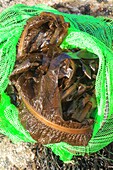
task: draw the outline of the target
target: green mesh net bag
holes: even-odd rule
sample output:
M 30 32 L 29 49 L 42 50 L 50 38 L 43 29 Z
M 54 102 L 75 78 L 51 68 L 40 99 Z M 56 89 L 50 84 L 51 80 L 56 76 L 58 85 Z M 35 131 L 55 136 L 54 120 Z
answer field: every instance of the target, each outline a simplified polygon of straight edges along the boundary
M 75 15 L 68 14 L 60 12 L 52 8 L 45 5 L 27 6 L 20 4 L 18 4 L 3 11 L 0 15 L 0 96 L 0 132 L 6 135 L 14 142 L 21 142 L 21 141 L 34 143 L 36 142 L 24 128 L 20 122 L 18 116 L 18 111 L 16 107 L 11 103 L 10 98 L 5 92 L 6 89 L 9 83 L 9 77 L 13 70 L 15 64 L 16 58 L 16 48 L 20 37 L 28 19 L 34 16 L 38 15 L 42 12 L 50 12 L 58 15 L 62 15 L 65 21 L 70 23 L 70 27 L 68 29 L 68 33 L 60 46 L 63 49 L 73 49 L 75 48 L 84 49 L 96 55 L 99 59 L 99 67 L 98 72 L 96 78 L 95 88 L 96 92 L 97 108 L 93 114 L 95 122 L 93 128 L 93 132 L 92 137 L 89 142 L 87 146 L 72 146 L 64 142 L 57 143 L 45 145 L 50 148 L 57 155 L 59 155 L 61 160 L 65 162 L 71 160 L 74 155 L 81 155 L 90 154 L 98 151 L 113 141 L 113 136 L 112 132 L 113 128 L 113 81 L 113 75 L 112 71 L 113 65 L 113 53 L 112 49 L 113 37 L 113 21 L 110 19 L 106 19 L 102 17 L 95 18 L 91 16 Z M 76 58 L 76 56 L 72 55 L 71 58 Z

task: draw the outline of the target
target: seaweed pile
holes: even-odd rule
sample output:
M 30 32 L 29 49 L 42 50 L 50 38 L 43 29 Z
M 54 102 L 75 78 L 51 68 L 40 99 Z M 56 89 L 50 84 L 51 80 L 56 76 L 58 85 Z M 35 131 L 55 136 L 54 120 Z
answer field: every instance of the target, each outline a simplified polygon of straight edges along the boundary
M 59 161 L 59 157 L 53 154 L 53 153 L 50 149 L 46 148 L 41 145 L 38 145 L 34 150 L 36 155 L 35 159 L 36 165 L 36 169 L 39 170 L 41 169 L 46 170 L 82 170 L 80 169 L 85 170 L 104 170 L 113 169 L 113 143 L 111 143 L 111 144 L 96 153 L 92 154 L 89 157 L 88 155 L 82 156 L 75 156 L 73 157 L 73 161 L 67 164 L 64 164 L 60 159 Z
M 106 2 L 103 3 L 102 1 L 104 1 L 104 0 L 98 0 L 97 5 L 94 1 L 94 4 L 92 1 L 89 3 L 84 1 L 84 5 L 78 2 L 78 3 L 77 5 L 75 1 L 71 2 L 63 3 L 57 3 L 53 5 L 53 7 L 61 12 L 69 13 L 74 14 L 80 14 L 87 15 L 91 15 L 96 17 L 97 16 L 105 16 L 112 17 L 113 15 L 113 6 L 108 3 L 107 0 L 105 0 Z
M 87 140 L 83 142 L 82 137 L 76 143 L 69 138 L 65 141 L 73 145 L 87 145 L 88 142 L 91 136 L 92 130 L 93 120 L 91 116 L 92 111 L 96 108 L 95 93 L 94 85 L 97 72 L 98 68 L 98 60 L 94 55 L 94 59 L 90 60 L 86 57 L 93 54 L 89 53 L 86 51 L 78 49 L 73 49 L 78 58 L 76 59 L 71 59 L 69 54 L 74 51 L 64 51 L 60 49 L 60 45 L 63 39 L 66 36 L 69 23 L 64 23 L 63 19 L 62 17 L 58 18 L 50 13 L 42 13 L 40 17 L 36 17 L 29 20 L 26 26 L 19 43 L 17 59 L 16 63 L 15 68 L 10 78 L 13 84 L 12 91 L 7 90 L 12 99 L 12 103 L 13 103 L 18 107 L 20 114 L 19 114 L 21 121 L 23 125 L 30 133 L 33 138 L 43 144 L 54 142 L 58 142 L 63 139 L 61 139 L 58 141 L 54 140 L 54 137 L 49 140 L 44 136 L 48 133 L 43 129 L 48 127 L 42 127 L 42 132 L 46 134 L 42 137 L 37 139 L 37 133 L 39 137 L 43 133 L 37 129 L 35 128 L 43 126 L 33 116 L 33 112 L 32 109 L 41 114 L 48 119 L 53 122 L 66 127 L 73 128 L 88 128 L 88 135 L 90 130 L 90 134 L 91 135 L 87 136 Z M 78 157 L 73 157 L 74 164 L 63 164 L 56 155 L 53 154 L 50 149 L 46 148 L 39 144 L 38 143 L 36 150 L 36 169 L 54 169 L 58 170 L 67 169 L 104 169 L 105 167 L 112 166 L 112 161 L 111 163 L 107 163 L 106 159 L 104 160 L 108 153 L 110 160 L 112 153 L 112 144 L 97 153 L 90 155 L 92 156 Z M 37 93 L 40 98 L 42 92 L 47 94 L 47 98 L 44 99 L 44 104 L 47 115 L 46 116 L 44 111 L 40 112 L 41 108 L 35 107 L 41 103 L 36 95 Z M 45 16 L 50 19 L 51 18 L 59 21 L 60 27 L 56 24 L 56 30 L 54 31 L 52 23 L 47 20 L 45 20 Z M 53 98 L 57 96 L 58 98 L 51 103 L 52 108 L 48 107 L 50 103 L 51 94 L 56 95 Z M 49 117 L 50 109 L 54 110 L 54 116 Z M 34 25 L 32 24 L 36 24 L 37 19 L 37 26 L 41 27 L 32 29 Z M 36 88 L 37 85 L 42 91 L 39 93 Z M 47 31 L 50 27 L 53 32 Z M 41 16 L 42 21 L 40 22 L 38 21 Z M 45 23 L 48 24 L 45 29 Z M 62 7 L 64 13 L 65 8 Z M 49 98 L 49 103 L 46 102 Z M 44 33 L 45 33 L 45 37 L 43 37 Z M 56 86 L 55 81 L 57 84 L 57 89 Z M 42 82 L 43 86 L 40 86 Z M 60 98 L 60 104 L 58 103 Z M 57 105 L 59 107 L 53 107 Z M 53 35 L 51 39 L 49 38 Z M 26 120 L 28 120 L 27 125 Z
M 74 145 L 86 146 L 91 137 L 92 133 L 93 123 L 92 112 L 96 109 L 95 88 L 95 84 L 96 76 L 98 68 L 98 61 L 97 56 L 85 50 L 76 49 L 70 50 L 61 50 L 60 45 L 67 34 L 67 31 L 69 27 L 69 23 L 65 23 L 63 16 L 61 16 L 46 12 L 42 12 L 39 16 L 36 16 L 28 20 L 20 39 L 17 51 L 18 51 L 17 58 L 14 70 L 10 77 L 11 82 L 15 89 L 19 99 L 21 98 L 18 103 L 19 117 L 23 126 L 27 129 L 33 138 L 42 144 L 54 143 L 63 141 L 68 143 Z M 70 54 L 76 55 L 75 59 L 71 59 Z
M 38 170 L 42 169 L 53 170 L 82 170 L 95 170 L 99 169 L 100 170 L 104 170 L 113 169 L 113 143 L 96 153 L 92 154 L 89 157 L 88 155 L 82 156 L 75 156 L 73 157 L 73 161 L 67 164 L 65 164 L 61 161 L 60 161 L 58 156 L 54 155 L 51 150 L 40 145 L 38 145 L 35 151 L 36 157 L 35 156 L 36 168 Z

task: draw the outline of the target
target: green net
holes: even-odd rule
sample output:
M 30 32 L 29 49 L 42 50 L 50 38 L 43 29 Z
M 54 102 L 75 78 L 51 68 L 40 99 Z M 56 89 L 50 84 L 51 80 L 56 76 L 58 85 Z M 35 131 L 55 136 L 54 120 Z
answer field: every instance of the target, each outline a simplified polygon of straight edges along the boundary
M 66 22 L 70 22 L 70 26 L 67 36 L 61 45 L 61 48 L 66 49 L 72 49 L 76 47 L 81 49 L 85 49 L 90 52 L 96 54 L 99 59 L 99 66 L 95 87 L 96 91 L 97 109 L 93 114 L 95 121 L 93 131 L 93 135 L 91 139 L 86 147 L 82 146 L 71 146 L 66 143 L 62 142 L 59 143 L 46 145 L 46 146 L 51 148 L 55 154 L 59 155 L 61 160 L 65 161 L 69 161 L 73 155 L 83 155 L 86 153 L 90 154 L 97 151 L 101 149 L 113 141 L 113 133 L 112 135 L 113 125 L 112 121 L 113 113 L 113 75 L 112 71 L 113 65 L 113 53 L 112 49 L 113 37 L 113 21 L 110 19 L 108 20 L 102 17 L 96 18 L 89 16 L 77 15 L 62 13 L 52 8 L 45 5 L 27 6 L 20 4 L 14 6 L 7 9 L 0 14 L 0 92 L 1 96 L 0 101 L 0 132 L 6 135 L 14 142 L 22 141 L 27 142 L 35 142 L 21 124 L 18 118 L 18 111 L 15 106 L 10 103 L 10 99 L 4 92 L 9 82 L 8 78 L 12 71 L 15 63 L 16 57 L 16 48 L 21 34 L 23 30 L 27 20 L 32 17 L 39 14 L 44 11 L 49 12 L 60 15 L 63 15 Z M 74 53 L 73 56 L 74 59 Z

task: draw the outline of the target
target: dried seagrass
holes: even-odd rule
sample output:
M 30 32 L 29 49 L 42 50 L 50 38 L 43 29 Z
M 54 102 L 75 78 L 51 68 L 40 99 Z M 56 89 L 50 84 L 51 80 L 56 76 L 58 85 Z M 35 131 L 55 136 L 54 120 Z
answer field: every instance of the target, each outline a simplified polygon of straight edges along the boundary
M 91 117 L 92 112 L 96 107 L 95 94 L 94 90 L 95 78 L 97 71 L 98 66 L 98 62 L 95 58 L 89 61 L 87 57 L 88 53 L 82 50 L 76 49 L 78 57 L 79 58 L 75 60 L 71 59 L 66 50 L 61 50 L 60 45 L 67 34 L 69 23 L 65 22 L 62 16 L 44 12 L 39 15 L 41 16 L 36 16 L 28 20 L 20 39 L 18 46 L 18 51 L 16 63 L 15 68 L 10 77 L 12 84 L 16 87 L 17 93 L 21 98 L 18 108 L 19 110 L 19 116 L 22 124 L 29 132 L 33 138 L 42 144 L 56 143 L 61 141 L 66 142 L 72 145 L 81 145 L 86 146 L 92 135 L 93 121 Z M 68 52 L 72 52 L 69 49 Z

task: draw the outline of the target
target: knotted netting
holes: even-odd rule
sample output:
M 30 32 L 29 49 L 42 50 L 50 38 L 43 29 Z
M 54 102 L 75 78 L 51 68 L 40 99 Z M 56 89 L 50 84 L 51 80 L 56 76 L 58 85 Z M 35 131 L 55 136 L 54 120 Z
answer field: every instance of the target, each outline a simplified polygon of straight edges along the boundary
M 46 145 L 46 146 L 51 148 L 55 154 L 59 155 L 63 161 L 67 161 L 71 159 L 73 155 L 83 155 L 86 153 L 90 154 L 97 151 L 101 149 L 113 141 L 113 133 L 112 135 L 113 127 L 113 92 L 113 74 L 112 70 L 113 66 L 113 53 L 112 49 L 113 39 L 113 20 L 101 17 L 95 18 L 91 16 L 87 16 L 62 13 L 52 8 L 45 5 L 27 6 L 20 4 L 14 6 L 7 9 L 0 14 L 0 95 L 1 93 L 0 102 L 0 132 L 6 135 L 14 142 L 18 142 L 22 141 L 35 143 L 36 142 L 30 135 L 23 127 L 20 122 L 18 116 L 18 111 L 16 107 L 12 104 L 11 104 L 9 96 L 5 92 L 9 82 L 9 77 L 13 70 L 16 59 L 16 53 L 18 42 L 23 30 L 26 23 L 28 19 L 34 16 L 39 14 L 44 11 L 47 12 L 51 12 L 58 15 L 62 15 L 64 17 L 65 21 L 70 23 L 70 27 L 68 30 L 68 34 L 62 43 L 61 46 L 62 49 L 71 49 L 75 48 L 84 49 L 96 55 L 99 59 L 99 67 L 96 79 L 95 88 L 96 92 L 97 108 L 93 115 L 95 121 L 93 129 L 93 133 L 92 137 L 87 146 L 72 146 L 66 143 L 62 142 L 54 144 L 50 144 Z M 74 58 L 74 54 L 72 57 Z

